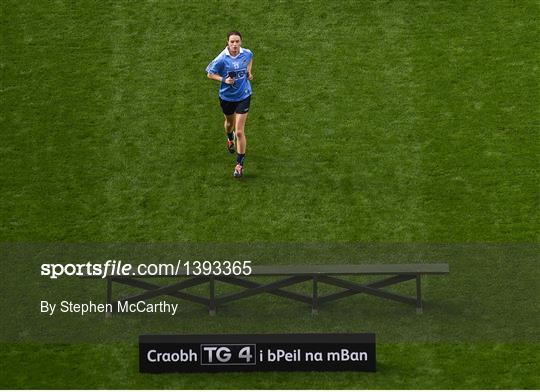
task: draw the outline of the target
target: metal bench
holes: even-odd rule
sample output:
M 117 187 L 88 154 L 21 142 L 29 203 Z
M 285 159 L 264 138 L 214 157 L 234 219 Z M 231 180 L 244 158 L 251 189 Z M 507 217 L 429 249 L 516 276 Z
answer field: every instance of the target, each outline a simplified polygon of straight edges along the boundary
M 223 275 L 193 276 L 184 271 L 175 276 L 183 279 L 178 282 L 161 286 L 144 280 L 147 276 L 107 276 L 107 304 L 112 304 L 115 310 L 119 302 L 125 301 L 132 303 L 165 295 L 204 305 L 208 308 L 210 315 L 215 315 L 217 307 L 226 303 L 263 293 L 267 293 L 312 305 L 312 314 L 317 314 L 321 305 L 356 294 L 362 293 L 417 306 L 417 313 L 421 314 L 423 310 L 421 284 L 421 275 L 441 275 L 450 273 L 448 264 L 373 264 L 369 265 L 325 265 L 253 266 L 250 276 L 227 276 Z M 416 298 L 383 290 L 383 288 L 410 280 L 416 280 Z M 142 289 L 141 293 L 114 300 L 112 299 L 113 282 Z M 216 296 L 215 282 L 223 282 L 244 289 L 235 293 Z M 286 287 L 308 281 L 312 281 L 312 294 L 307 295 L 284 290 Z M 388 276 L 366 284 L 360 284 L 343 279 L 342 276 L 363 276 L 361 275 Z M 209 283 L 209 293 L 208 297 L 188 293 L 182 290 Z M 344 290 L 331 294 L 319 295 L 318 283 L 337 287 Z M 260 283 L 249 279 L 249 277 L 275 277 L 279 279 L 271 283 Z

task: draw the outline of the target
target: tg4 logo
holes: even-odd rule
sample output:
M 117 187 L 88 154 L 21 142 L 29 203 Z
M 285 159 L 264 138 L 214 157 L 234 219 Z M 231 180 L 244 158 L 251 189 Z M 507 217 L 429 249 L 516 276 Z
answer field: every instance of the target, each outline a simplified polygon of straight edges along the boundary
M 200 353 L 201 365 L 256 365 L 256 344 L 201 344 L 200 349 Z

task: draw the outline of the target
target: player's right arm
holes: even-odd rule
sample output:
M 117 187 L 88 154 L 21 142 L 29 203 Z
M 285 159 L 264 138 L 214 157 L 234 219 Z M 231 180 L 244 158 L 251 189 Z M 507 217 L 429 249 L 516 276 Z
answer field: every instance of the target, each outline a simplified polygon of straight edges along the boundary
M 230 77 L 225 78 L 218 74 L 208 73 L 207 75 L 209 79 L 215 80 L 221 82 L 223 82 L 230 85 L 234 83 L 234 79 Z
M 208 78 L 214 80 L 228 84 L 234 84 L 234 79 L 228 76 L 226 77 L 221 76 L 220 73 L 223 73 L 224 66 L 221 55 L 213 60 L 206 68 Z

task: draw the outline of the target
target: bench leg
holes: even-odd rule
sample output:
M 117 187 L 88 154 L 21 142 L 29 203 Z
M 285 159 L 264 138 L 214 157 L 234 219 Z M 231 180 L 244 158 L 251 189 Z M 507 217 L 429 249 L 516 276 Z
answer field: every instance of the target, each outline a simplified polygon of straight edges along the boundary
M 423 313 L 423 309 L 421 293 L 421 277 L 419 273 L 416 277 L 416 312 L 417 314 L 421 314 Z
M 106 301 L 107 307 L 108 309 L 109 305 L 112 305 L 112 279 L 109 277 L 107 277 L 107 286 Z M 108 318 L 112 316 L 112 313 L 110 312 L 106 312 L 105 315 L 106 318 Z
M 215 281 L 214 276 L 210 276 L 209 281 L 210 296 L 209 301 L 209 315 L 213 317 L 216 313 L 215 289 Z
M 313 276 L 313 284 L 312 303 L 312 315 L 317 315 L 319 311 L 318 289 L 318 281 L 317 276 Z

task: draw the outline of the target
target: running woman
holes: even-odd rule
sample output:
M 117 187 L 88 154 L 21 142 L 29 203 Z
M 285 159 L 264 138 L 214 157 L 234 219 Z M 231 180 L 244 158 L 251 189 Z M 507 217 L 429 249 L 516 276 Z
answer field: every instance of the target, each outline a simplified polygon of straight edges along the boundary
M 236 165 L 233 174 L 234 178 L 240 178 L 243 174 L 244 161 L 246 152 L 246 139 L 244 129 L 249 110 L 252 91 L 250 81 L 253 77 L 251 72 L 253 55 L 251 51 L 241 47 L 242 37 L 240 33 L 236 31 L 227 33 L 227 47 L 206 67 L 207 77 L 220 82 L 219 97 L 222 110 L 225 118 L 224 125 L 227 138 L 227 149 L 232 154 L 237 153 Z

